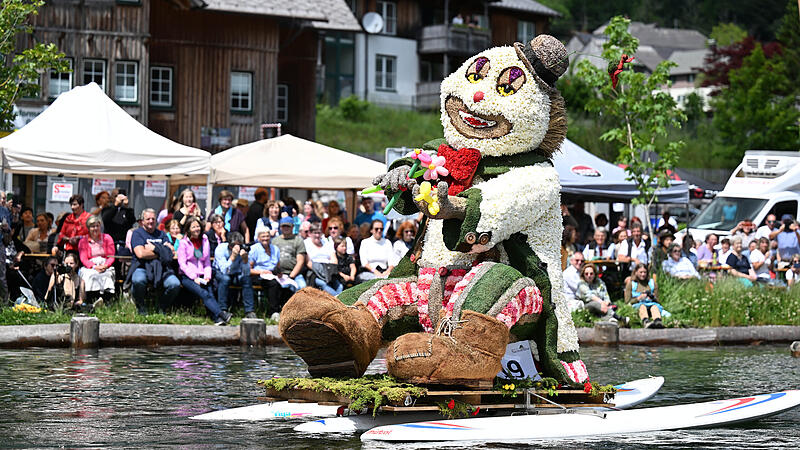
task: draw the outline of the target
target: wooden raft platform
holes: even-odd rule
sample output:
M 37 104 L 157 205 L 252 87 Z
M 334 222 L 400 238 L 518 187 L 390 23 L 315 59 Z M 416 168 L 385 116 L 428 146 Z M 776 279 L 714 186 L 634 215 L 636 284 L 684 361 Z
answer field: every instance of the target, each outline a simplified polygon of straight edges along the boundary
M 406 412 L 439 411 L 438 403 L 446 403 L 451 399 L 463 402 L 485 410 L 498 410 L 544 408 L 598 407 L 611 406 L 605 394 L 590 395 L 582 390 L 564 389 L 555 391 L 558 395 L 551 395 L 545 390 L 531 390 L 532 395 L 527 395 L 525 390 L 517 390 L 515 398 L 498 390 L 494 390 L 491 382 L 471 383 L 463 385 L 447 385 L 417 384 L 427 389 L 427 393 L 417 398 L 408 397 L 403 401 L 390 403 L 380 407 L 378 411 L 398 413 Z M 286 401 L 300 403 L 317 403 L 323 405 L 339 405 L 347 407 L 351 399 L 326 391 L 317 392 L 309 389 L 288 389 L 280 391 L 267 388 L 266 396 L 258 399 L 264 401 Z M 557 404 L 549 403 L 540 397 L 549 400 Z

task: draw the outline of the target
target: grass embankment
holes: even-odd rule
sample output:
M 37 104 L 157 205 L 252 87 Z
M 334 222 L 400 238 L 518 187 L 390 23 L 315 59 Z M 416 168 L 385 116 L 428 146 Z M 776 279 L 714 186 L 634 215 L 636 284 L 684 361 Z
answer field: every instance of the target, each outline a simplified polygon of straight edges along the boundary
M 728 278 L 720 280 L 712 286 L 707 281 L 695 280 L 680 280 L 663 276 L 659 280 L 659 292 L 661 303 L 673 316 L 664 320 L 666 327 L 711 327 L 734 326 L 775 325 L 800 325 L 800 286 L 792 289 L 756 286 L 751 288 L 746 288 L 737 280 Z M 631 317 L 631 326 L 641 327 L 636 310 L 619 300 L 618 314 Z M 577 326 L 591 326 L 597 319 L 585 310 L 572 313 Z
M 131 323 L 154 324 L 203 325 L 210 325 L 214 323 L 206 312 L 204 306 L 200 305 L 190 308 L 179 308 L 162 313 L 158 313 L 151 308 L 151 314 L 145 315 L 138 315 L 132 302 L 124 300 L 117 300 L 106 306 L 99 307 L 88 315 L 97 317 L 101 323 Z M 73 315 L 71 311 L 44 311 L 37 313 L 18 312 L 9 307 L 0 309 L 0 325 L 20 325 L 69 323 Z M 234 308 L 233 312 L 234 316 L 229 325 L 238 326 L 243 315 L 243 310 Z M 277 323 L 267 317 L 266 321 L 269 326 Z M 263 312 L 258 312 L 259 317 L 263 318 Z
M 428 112 L 424 113 L 408 110 L 399 110 L 379 107 L 362 102 L 354 107 L 338 107 L 332 108 L 326 105 L 317 105 L 316 128 L 316 139 L 319 143 L 350 152 L 365 155 L 372 154 L 382 158 L 387 147 L 417 147 L 432 139 L 441 138 L 443 134 L 438 112 Z

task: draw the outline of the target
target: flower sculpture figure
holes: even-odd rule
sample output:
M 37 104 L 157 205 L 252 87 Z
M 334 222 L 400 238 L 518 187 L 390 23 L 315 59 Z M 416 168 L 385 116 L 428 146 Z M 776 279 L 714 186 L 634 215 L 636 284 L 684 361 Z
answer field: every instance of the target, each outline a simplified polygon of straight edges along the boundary
M 405 156 L 414 160 L 418 160 L 422 166 L 426 166 L 431 163 L 432 157 L 426 152 L 419 148 L 416 148 L 405 155 Z
M 446 176 L 450 173 L 444 166 L 446 162 L 445 157 L 441 156 L 433 156 L 430 163 L 427 166 L 427 170 L 424 172 L 423 177 L 426 180 L 437 180 L 441 176 Z

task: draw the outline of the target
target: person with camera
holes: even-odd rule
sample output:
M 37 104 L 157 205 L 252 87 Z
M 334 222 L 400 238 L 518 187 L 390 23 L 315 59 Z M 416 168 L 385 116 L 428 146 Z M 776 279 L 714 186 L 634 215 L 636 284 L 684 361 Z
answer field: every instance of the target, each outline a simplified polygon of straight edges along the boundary
M 257 235 L 258 243 L 253 244 L 249 256 L 251 280 L 254 285 L 258 284 L 262 287 L 262 291 L 266 293 L 267 299 L 267 316 L 280 312 L 282 308 L 281 295 L 281 285 L 277 279 L 280 275 L 280 250 L 275 245 L 271 243 L 271 232 L 265 226 L 258 229 Z
M 796 285 L 800 285 L 800 254 L 794 254 L 791 259 L 789 269 L 786 273 L 786 280 L 787 284 L 790 288 Z
M 624 296 L 626 303 L 630 304 L 636 309 L 644 327 L 657 329 L 664 328 L 662 321 L 663 308 L 658 301 L 657 297 L 658 287 L 654 278 L 650 276 L 648 268 L 646 265 L 640 263 L 635 266 L 633 274 L 630 280 L 626 284 Z
M 793 255 L 800 253 L 800 230 L 797 223 L 794 219 L 791 214 L 784 214 L 781 219 L 781 226 L 772 232 L 769 237 L 777 241 L 778 247 L 778 267 L 783 268 L 787 267 Z
M 128 253 L 125 244 L 128 230 L 133 226 L 136 221 L 136 216 L 134 210 L 128 206 L 129 200 L 125 190 L 121 189 L 112 191 L 112 199 L 101 211 L 101 216 L 103 223 L 103 227 L 106 233 L 112 237 L 118 255 L 122 249 L 126 249 L 124 253 Z
M 203 232 L 203 228 L 200 217 L 188 217 L 184 230 L 185 237 L 180 240 L 177 255 L 181 284 L 184 288 L 196 297 L 200 298 L 211 314 L 216 325 L 225 325 L 231 320 L 231 313 L 222 310 L 213 293 L 211 284 L 212 278 L 212 271 L 210 257 L 210 245 L 207 237 Z
M 178 221 L 181 229 L 185 229 L 186 225 L 188 222 L 189 218 L 194 217 L 199 218 L 201 221 L 204 216 L 201 207 L 196 201 L 196 197 L 194 191 L 188 188 L 182 191 L 179 196 L 179 209 L 173 213 L 173 220 Z
M 131 236 L 131 244 L 133 251 L 133 256 L 129 275 L 132 285 L 131 290 L 134 301 L 140 314 L 147 314 L 144 301 L 147 285 L 151 284 L 160 295 L 160 309 L 163 310 L 170 306 L 180 290 L 181 284 L 172 271 L 173 251 L 168 241 L 165 233 L 156 227 L 156 213 L 154 209 L 148 208 L 141 213 L 141 227 L 135 229 Z
M 58 259 L 53 256 L 48 257 L 42 271 L 34 278 L 33 287 L 37 299 L 51 308 L 56 309 L 62 307 L 71 308 L 76 311 L 83 310 L 86 296 L 83 282 L 77 272 L 78 258 L 74 252 L 67 252 L 61 265 L 58 264 Z
M 254 293 L 250 274 L 249 255 L 250 247 L 244 243 L 244 236 L 235 230 L 228 235 L 228 241 L 219 244 L 214 253 L 214 268 L 213 272 L 217 283 L 217 301 L 221 309 L 227 313 L 229 289 L 231 285 L 241 286 L 242 297 L 245 313 L 245 318 L 256 318 L 254 307 Z

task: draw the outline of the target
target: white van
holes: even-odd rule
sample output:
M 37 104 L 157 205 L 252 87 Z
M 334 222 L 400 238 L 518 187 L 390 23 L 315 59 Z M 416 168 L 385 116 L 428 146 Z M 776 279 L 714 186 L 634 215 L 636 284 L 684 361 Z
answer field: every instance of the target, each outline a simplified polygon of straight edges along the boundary
M 758 228 L 763 225 L 767 215 L 771 213 L 780 221 L 782 215 L 789 213 L 797 220 L 800 200 L 800 152 L 761 150 L 748 150 L 745 155 L 742 162 L 731 175 L 724 189 L 702 211 L 687 227 L 695 240 L 704 240 L 706 235 L 713 232 L 719 235 L 727 235 L 740 221 L 749 220 L 754 222 Z

